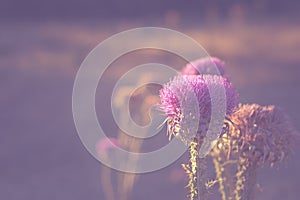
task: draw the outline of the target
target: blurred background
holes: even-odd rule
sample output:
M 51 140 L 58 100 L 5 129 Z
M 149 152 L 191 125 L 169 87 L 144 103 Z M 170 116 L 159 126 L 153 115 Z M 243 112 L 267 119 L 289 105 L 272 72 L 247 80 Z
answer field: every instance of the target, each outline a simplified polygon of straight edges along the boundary
M 187 159 L 186 155 L 173 164 L 162 170 L 137 176 L 118 172 L 105 167 L 88 153 L 80 141 L 73 122 L 71 104 L 73 81 L 81 63 L 90 51 L 99 43 L 113 34 L 132 28 L 147 26 L 160 26 L 180 31 L 197 40 L 210 54 L 225 61 L 227 75 L 239 91 L 241 103 L 274 104 L 280 106 L 287 112 L 295 126 L 299 131 L 300 109 L 300 78 L 300 3 L 295 0 L 280 1 L 276 0 L 227 1 L 221 0 L 204 1 L 189 0 L 185 1 L 157 0 L 147 1 L 133 0 L 129 1 L 81 0 L 66 1 L 56 0 L 49 1 L 39 0 L 0 0 L 0 189 L 0 199 L 13 200 L 45 200 L 50 199 L 79 200 L 83 199 L 96 200 L 120 200 L 185 199 L 187 192 L 185 188 L 186 179 L 180 166 Z M 118 129 L 113 120 L 110 109 L 110 94 L 115 82 L 127 71 L 136 65 L 151 62 L 166 64 L 178 70 L 185 65 L 184 61 L 173 55 L 161 51 L 143 50 L 123 56 L 111 65 L 100 82 L 97 92 L 96 105 L 99 121 L 109 137 L 115 138 L 115 142 L 131 151 L 144 152 L 155 149 L 168 143 L 165 127 L 160 134 L 149 140 L 145 141 L 129 138 Z M 272 169 L 260 169 L 259 180 L 262 191 L 257 194 L 257 199 L 264 200 L 268 199 L 277 200 L 281 199 L 296 200 L 300 194 L 298 187 L 300 176 L 299 172 L 300 162 L 297 156 L 300 150 L 297 145 L 288 162 Z M 149 120 L 146 113 L 149 107 L 159 101 L 157 97 L 159 86 L 152 85 L 139 88 L 131 98 L 131 112 L 137 123 L 144 124 Z M 212 199 L 220 199 L 217 195 Z

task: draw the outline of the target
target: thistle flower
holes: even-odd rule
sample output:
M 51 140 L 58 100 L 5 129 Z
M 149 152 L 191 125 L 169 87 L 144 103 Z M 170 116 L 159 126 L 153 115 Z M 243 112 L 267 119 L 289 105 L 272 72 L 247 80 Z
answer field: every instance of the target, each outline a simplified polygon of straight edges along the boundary
M 296 133 L 295 129 L 293 128 L 287 115 L 279 108 L 275 106 L 261 106 L 257 104 L 248 105 L 250 104 L 243 105 L 239 104 L 237 108 L 239 108 L 229 117 L 232 122 L 230 129 L 230 137 L 234 138 L 235 144 L 237 148 L 236 150 L 241 156 L 253 161 L 257 161 L 259 165 L 267 163 L 272 166 L 275 162 L 281 161 L 290 153 Z
M 296 131 L 292 126 L 287 116 L 280 108 L 273 106 L 261 106 L 256 104 L 246 105 L 239 104 L 233 114 L 228 117 L 228 128 L 226 134 L 223 135 L 214 149 L 212 156 L 215 158 L 222 158 L 220 163 L 224 166 L 226 162 L 236 163 L 236 172 L 235 176 L 236 181 L 234 191 L 230 192 L 229 196 L 238 200 L 245 199 L 254 199 L 256 183 L 256 176 L 258 167 L 264 165 L 268 165 L 272 166 L 276 163 L 281 161 L 290 153 L 295 139 Z M 229 180 L 231 176 L 226 175 L 226 180 Z M 228 155 L 226 160 L 223 155 Z
M 161 106 L 162 110 L 166 113 L 168 125 L 168 134 L 178 136 L 178 134 L 183 141 L 192 141 L 194 135 L 197 130 L 203 135 L 207 131 L 207 127 L 210 121 L 212 108 L 211 107 L 211 96 L 209 92 L 209 88 L 216 92 L 225 91 L 226 109 L 226 114 L 230 114 L 237 103 L 237 92 L 233 88 L 231 84 L 227 79 L 220 76 L 212 75 L 184 75 L 182 76 L 178 76 L 168 83 L 160 90 Z M 214 94 L 219 101 L 224 100 L 223 93 L 218 94 Z M 195 121 L 195 117 L 199 119 L 199 124 L 194 124 L 190 121 Z M 189 124 L 183 124 L 184 121 Z M 194 106 L 198 104 L 198 108 Z
M 224 66 L 224 62 L 219 59 L 215 57 L 206 57 L 194 61 L 186 65 L 181 72 L 182 75 L 191 75 L 208 74 L 212 74 L 219 75 L 223 76 L 225 73 Z
M 185 142 L 190 145 L 189 150 L 190 156 L 189 163 L 182 165 L 188 175 L 189 179 L 187 187 L 189 188 L 189 196 L 190 200 L 194 200 L 200 198 L 206 198 L 207 193 L 205 183 L 205 169 L 206 163 L 204 159 L 199 157 L 199 148 L 203 138 L 207 132 L 209 122 L 210 122 L 212 111 L 212 100 L 222 105 L 222 101 L 226 101 L 225 106 L 226 106 L 225 113 L 230 114 L 237 103 L 237 92 L 232 88 L 231 83 L 221 76 L 211 75 L 184 75 L 182 76 L 178 76 L 168 83 L 160 90 L 161 106 L 162 110 L 166 113 L 168 125 L 168 134 L 178 136 Z M 210 95 L 210 91 L 215 94 Z

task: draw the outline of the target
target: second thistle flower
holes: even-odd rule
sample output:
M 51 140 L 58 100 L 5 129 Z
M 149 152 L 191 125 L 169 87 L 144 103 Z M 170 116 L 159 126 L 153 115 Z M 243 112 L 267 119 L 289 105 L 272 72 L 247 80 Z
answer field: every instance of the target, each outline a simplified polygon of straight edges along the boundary
M 235 106 L 237 105 L 238 97 L 236 90 L 232 86 L 232 85 L 226 78 L 219 76 L 205 74 L 207 75 L 185 75 L 176 77 L 168 83 L 164 85 L 160 91 L 161 105 L 162 110 L 167 114 L 168 132 L 169 136 L 173 135 L 178 136 L 187 143 L 196 139 L 199 143 L 206 134 L 211 118 L 212 110 L 212 97 L 209 88 L 213 88 L 213 91 L 225 91 L 225 99 L 224 97 L 224 93 L 217 94 L 213 94 L 215 102 L 220 103 L 221 100 L 226 100 L 226 114 L 230 114 Z M 197 119 L 197 123 L 192 123 Z

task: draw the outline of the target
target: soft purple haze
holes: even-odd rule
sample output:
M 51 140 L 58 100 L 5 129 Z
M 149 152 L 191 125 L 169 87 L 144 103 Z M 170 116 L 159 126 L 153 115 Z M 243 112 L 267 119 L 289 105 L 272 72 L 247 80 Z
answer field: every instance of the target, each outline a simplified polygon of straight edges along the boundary
M 300 131 L 300 94 L 298 90 L 300 86 L 300 61 L 299 16 L 294 14 L 299 12 L 299 1 L 269 1 L 264 5 L 259 1 L 237 2 L 209 1 L 209 5 L 203 7 L 203 2 L 177 2 L 171 1 L 144 2 L 138 1 L 139 5 L 126 2 L 106 1 L 90 1 L 80 0 L 72 1 L 2 0 L 0 8 L 0 156 L 0 200 L 80 200 L 84 199 L 95 200 L 106 200 L 101 183 L 101 175 L 102 165 L 91 156 L 82 144 L 77 134 L 72 117 L 72 88 L 76 72 L 87 54 L 100 42 L 115 33 L 131 28 L 146 26 L 158 26 L 173 28 L 189 35 L 200 43 L 210 55 L 217 56 L 227 63 L 226 74 L 237 88 L 241 103 L 258 103 L 262 105 L 276 104 L 287 112 L 296 128 Z M 164 63 L 180 71 L 185 63 L 176 57 L 159 52 L 142 53 L 134 52 L 133 56 L 127 55 L 112 64 L 98 88 L 96 99 L 96 108 L 99 121 L 107 133 L 108 137 L 116 137 L 118 130 L 113 120 L 110 109 L 110 93 L 118 77 L 134 66 L 148 62 Z M 299 200 L 300 161 L 298 157 L 300 148 L 297 144 L 287 163 L 275 169 L 261 169 L 258 179 L 263 191 L 257 194 L 258 200 Z M 181 199 L 186 198 L 185 181 L 178 181 L 175 175 L 181 163 L 186 162 L 186 156 L 164 169 L 151 173 L 139 175 L 139 179 L 134 186 L 130 200 Z M 166 127 L 160 134 L 144 142 L 142 151 L 154 150 L 168 143 L 165 133 Z M 112 175 L 119 175 L 119 172 L 113 171 Z M 220 199 L 214 195 L 211 199 Z M 159 94 L 157 89 L 154 94 Z

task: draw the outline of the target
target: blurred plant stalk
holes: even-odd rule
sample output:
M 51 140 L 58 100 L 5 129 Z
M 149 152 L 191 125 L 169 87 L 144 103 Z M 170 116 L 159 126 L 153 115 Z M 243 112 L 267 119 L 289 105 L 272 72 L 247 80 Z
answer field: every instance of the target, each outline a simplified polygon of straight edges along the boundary
M 147 112 L 152 105 L 159 102 L 159 97 L 155 95 L 152 95 L 152 90 L 146 87 L 142 87 L 137 94 L 137 92 L 132 93 L 133 87 L 125 86 L 120 88 L 116 93 L 116 98 L 113 102 L 115 106 L 119 112 L 120 122 L 121 127 L 132 126 L 131 121 L 128 117 L 127 111 L 130 109 L 124 103 L 126 99 L 130 99 L 130 103 L 134 104 L 133 109 L 129 111 L 132 118 L 132 120 L 139 124 L 146 124 L 148 121 L 148 116 Z M 111 173 L 111 169 L 104 166 L 102 169 L 102 174 L 101 178 L 103 183 L 103 187 L 106 194 L 107 200 L 129 200 L 132 191 L 135 183 L 138 179 L 138 175 L 131 173 L 118 172 L 117 177 L 117 188 L 115 192 L 113 189 L 112 178 Z M 124 132 L 120 129 L 118 133 L 117 141 L 119 145 L 127 151 L 139 153 L 143 143 L 143 139 L 133 137 Z M 136 159 L 131 158 L 125 162 L 121 163 L 125 169 L 135 169 L 137 163 Z M 139 133 L 141 137 L 145 136 L 148 130 L 146 128 L 141 132 Z M 142 76 L 140 79 L 146 78 Z M 105 185 L 109 184 L 110 186 Z

